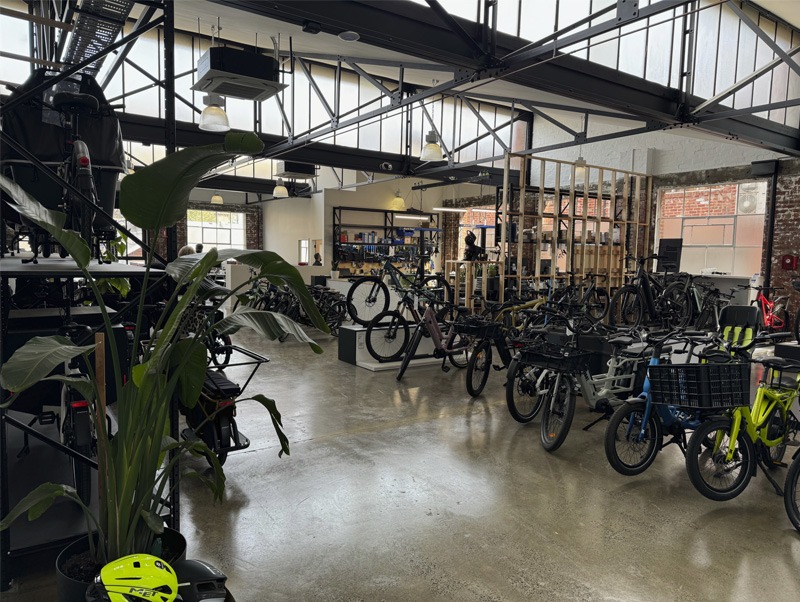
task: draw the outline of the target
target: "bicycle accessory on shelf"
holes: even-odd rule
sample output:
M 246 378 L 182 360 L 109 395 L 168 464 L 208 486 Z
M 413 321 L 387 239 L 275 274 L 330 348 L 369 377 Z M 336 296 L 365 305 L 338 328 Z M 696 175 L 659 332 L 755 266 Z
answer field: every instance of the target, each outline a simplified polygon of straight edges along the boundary
M 649 370 L 650 391 L 653 403 L 693 408 L 719 409 L 750 405 L 750 363 L 744 362 L 721 364 L 666 364 L 650 365 Z
M 225 586 L 227 577 L 223 572 L 208 563 L 198 560 L 182 560 L 172 563 L 178 580 L 178 590 L 183 602 L 222 602 L 226 599 L 227 591 Z
M 145 554 L 134 554 L 117 559 L 105 565 L 87 591 L 86 596 L 87 602 L 136 602 L 140 601 L 157 602 L 175 602 L 178 592 L 178 582 L 175 572 L 169 564 L 157 557 Z

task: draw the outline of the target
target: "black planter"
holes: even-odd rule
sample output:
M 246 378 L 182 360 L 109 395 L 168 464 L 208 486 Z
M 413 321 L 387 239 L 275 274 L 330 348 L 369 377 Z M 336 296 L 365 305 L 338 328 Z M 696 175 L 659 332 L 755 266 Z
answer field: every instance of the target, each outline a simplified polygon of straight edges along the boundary
M 84 582 L 73 579 L 64 574 L 62 570 L 68 558 L 89 550 L 89 542 L 88 537 L 82 537 L 64 548 L 59 554 L 56 560 L 56 582 L 58 598 L 58 602 L 85 602 L 86 591 L 91 582 Z M 173 551 L 170 558 L 164 558 L 168 562 L 186 558 L 186 541 L 181 533 L 172 529 L 166 528 L 162 537 L 165 541 L 168 548 Z

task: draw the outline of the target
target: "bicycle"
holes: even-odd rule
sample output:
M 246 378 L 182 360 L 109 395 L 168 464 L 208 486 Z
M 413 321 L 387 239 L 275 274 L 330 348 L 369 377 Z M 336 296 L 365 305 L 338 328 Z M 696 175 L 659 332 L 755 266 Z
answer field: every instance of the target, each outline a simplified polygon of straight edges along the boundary
M 657 254 L 644 257 L 635 258 L 627 255 L 626 260 L 636 260 L 637 269 L 631 282 L 619 288 L 611 298 L 609 312 L 609 325 L 614 326 L 621 325 L 629 327 L 639 327 L 646 316 L 651 323 L 659 320 L 663 328 L 669 330 L 686 326 L 692 317 L 691 301 L 686 282 L 675 281 L 665 284 L 644 269 L 646 262 L 652 259 L 661 259 Z
M 720 312 L 732 302 L 734 288 L 729 294 L 723 293 L 713 284 L 699 282 L 695 279 L 692 286 L 693 296 L 697 310 L 697 316 L 693 323 L 693 327 L 697 329 L 707 329 L 710 331 L 716 331 L 719 327 Z M 701 295 L 699 291 L 703 291 Z
M 707 422 L 696 429 L 689 441 L 686 454 L 686 467 L 692 484 L 703 496 L 715 501 L 730 500 L 742 493 L 759 465 L 779 496 L 785 494 L 766 469 L 781 465 L 788 441 L 793 440 L 800 429 L 800 423 L 790 409 L 800 397 L 800 362 L 792 362 L 783 358 L 769 357 L 754 361 L 764 365 L 765 374 L 759 383 L 751 409 L 747 399 L 734 403 L 725 414 Z M 799 373 L 792 379 L 783 377 L 784 372 Z
M 456 321 L 450 322 L 445 321 L 441 324 L 432 304 L 427 306 L 421 320 L 416 326 L 410 343 L 404 354 L 396 379 L 401 380 L 410 362 L 414 357 L 423 336 L 429 336 L 434 344 L 433 357 L 442 359 L 442 372 L 448 372 L 449 368 L 445 363 L 448 359 L 452 365 L 458 368 L 466 368 L 468 361 L 468 352 L 473 343 L 472 337 L 459 333 L 456 325 L 465 315 L 467 308 L 461 307 L 454 308 L 452 304 L 448 304 L 448 309 L 457 312 Z
M 388 256 L 382 256 L 384 262 L 377 274 L 359 278 L 352 285 L 348 291 L 346 298 L 348 312 L 352 320 L 359 325 L 366 326 L 375 316 L 388 310 L 390 299 L 389 290 L 383 279 L 388 276 L 393 288 L 399 290 L 410 288 L 415 290 L 429 288 L 440 290 L 439 301 L 453 302 L 453 289 L 442 275 L 426 275 L 424 269 L 429 256 L 420 254 L 414 277 L 402 273 L 392 262 L 392 258 Z
M 645 341 L 653 347 L 649 357 L 647 375 L 643 382 L 642 391 L 637 397 L 627 400 L 615 410 L 608 423 L 604 437 L 604 450 L 608 461 L 614 470 L 625 476 L 639 475 L 648 469 L 662 449 L 669 444 L 676 444 L 685 455 L 687 447 L 686 430 L 694 430 L 705 420 L 709 411 L 705 408 L 690 407 L 688 402 L 681 405 L 681 397 L 673 395 L 669 389 L 664 393 L 660 387 L 661 380 L 656 380 L 659 370 L 681 369 L 674 365 L 663 365 L 663 360 L 669 357 L 674 348 L 666 342 L 671 341 L 683 345 L 682 352 L 687 354 L 687 360 L 695 356 L 705 361 L 722 359 L 730 362 L 730 351 L 721 351 L 712 348 L 717 340 L 716 336 L 710 337 L 704 333 L 690 333 L 678 330 L 665 333 L 649 333 Z M 745 353 L 744 348 L 736 348 L 735 353 Z M 670 439 L 664 443 L 664 434 L 670 435 Z M 702 347 L 701 351 L 695 352 L 698 346 Z
M 569 276 L 570 280 L 568 285 L 559 289 L 559 293 L 555 301 L 559 306 L 564 305 L 579 306 L 590 321 L 598 322 L 604 319 L 609 309 L 609 295 L 605 288 L 597 286 L 597 278 L 607 279 L 606 275 L 589 272 L 584 275 L 584 280 L 578 284 L 574 283 L 575 272 L 569 271 L 564 273 Z
M 395 309 L 384 311 L 378 314 L 368 323 L 365 335 L 365 344 L 369 354 L 379 362 L 397 361 L 408 346 L 410 329 L 408 321 L 404 314 L 408 312 L 415 324 L 421 322 L 426 300 L 428 305 L 433 305 L 436 311 L 436 316 L 438 321 L 444 320 L 448 307 L 441 302 L 443 290 L 427 288 L 395 289 L 402 295 Z
M 770 333 L 785 332 L 791 332 L 788 308 L 788 296 L 784 295 L 771 300 L 766 296 L 770 291 L 777 292 L 784 289 L 777 287 L 771 287 L 740 285 L 738 287 L 747 290 L 752 289 L 757 291 L 755 302 L 759 309 L 759 326 L 763 329 Z
M 602 415 L 583 428 L 587 430 L 610 415 L 615 407 L 623 402 L 622 396 L 630 394 L 644 378 L 644 357 L 648 347 L 631 348 L 637 341 L 637 333 L 617 334 L 606 341 L 612 348 L 606 371 L 601 374 L 591 374 L 589 359 L 592 352 L 581 348 L 576 330 L 567 345 L 555 344 L 540 340 L 530 346 L 521 349 L 509 366 L 509 375 L 506 384 L 506 399 L 509 412 L 516 421 L 524 423 L 530 422 L 544 407 L 540 433 L 542 445 L 548 451 L 554 451 L 562 445 L 570 430 L 575 407 L 575 390 L 579 390 L 589 409 Z

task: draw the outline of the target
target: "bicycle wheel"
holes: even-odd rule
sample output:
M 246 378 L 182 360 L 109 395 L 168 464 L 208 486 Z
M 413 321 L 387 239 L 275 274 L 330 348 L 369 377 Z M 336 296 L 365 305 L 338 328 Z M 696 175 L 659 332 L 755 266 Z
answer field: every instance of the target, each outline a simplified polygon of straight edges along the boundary
M 604 319 L 608 312 L 610 302 L 608 293 L 605 288 L 596 287 L 591 291 L 586 300 L 587 309 L 586 313 L 589 318 L 595 322 L 598 322 Z
M 781 308 L 774 312 L 774 321 L 773 325 L 770 329 L 771 332 L 788 333 L 792 332 L 789 315 L 787 311 L 783 308 Z
M 619 288 L 611 298 L 609 308 L 609 325 L 614 326 L 620 326 L 637 327 L 641 324 L 644 313 L 644 304 L 637 287 L 630 285 L 626 285 Z
M 611 416 L 605 432 L 604 443 L 605 453 L 610 465 L 619 473 L 626 476 L 633 476 L 643 473 L 653 462 L 661 446 L 662 434 L 660 422 L 656 416 L 651 412 L 645 425 L 644 420 L 646 404 L 643 400 L 623 403 Z
M 409 328 L 407 320 L 396 310 L 381 312 L 371 320 L 367 327 L 365 339 L 366 347 L 371 356 L 380 362 L 396 361 L 400 358 L 407 345 L 409 337 Z
M 469 394 L 474 397 L 480 395 L 488 379 L 492 364 L 492 345 L 490 340 L 484 340 L 479 343 L 470 356 L 467 367 L 466 380 L 466 387 Z
M 800 509 L 798 506 L 798 497 L 800 497 L 800 491 L 797 490 L 800 486 L 800 454 L 792 462 L 788 469 L 784 486 L 784 503 L 787 514 L 795 529 L 800 531 Z
M 390 296 L 387 286 L 377 277 L 369 276 L 357 280 L 348 290 L 346 298 L 348 313 L 353 321 L 363 326 L 367 326 L 373 317 L 380 313 L 388 310 Z
M 347 316 L 347 306 L 345 301 L 341 300 L 333 302 L 326 310 L 324 315 L 325 323 L 329 326 L 332 336 L 338 336 L 339 329 Z
M 685 326 L 690 322 L 692 315 L 692 302 L 688 292 L 683 288 L 683 284 L 678 282 L 668 285 L 659 297 L 658 302 L 661 312 L 661 316 L 664 321 L 664 325 L 669 329 L 680 328 Z
M 405 350 L 400 368 L 396 377 L 396 380 L 401 380 L 411 360 L 416 352 L 425 331 L 425 326 L 421 323 L 416 326 L 416 328 L 410 343 Z
M 687 472 L 694 487 L 707 498 L 716 501 L 724 501 L 732 499 L 739 495 L 747 486 L 755 468 L 755 460 L 754 447 L 743 427 L 740 432 L 735 443 L 734 452 L 730 461 L 725 460 L 730 440 L 731 418 L 720 418 L 703 423 L 693 433 L 687 445 L 686 458 Z M 712 447 L 705 444 L 707 439 L 716 443 Z
M 64 442 L 67 447 L 89 458 L 93 458 L 92 447 L 90 442 L 91 434 L 88 411 L 78 416 L 74 410 L 68 408 L 64 423 L 64 431 L 65 435 Z M 73 481 L 78 496 L 84 504 L 88 505 L 91 501 L 92 487 L 92 468 L 75 458 L 71 458 Z
M 542 411 L 541 430 L 541 442 L 544 449 L 549 452 L 557 450 L 564 442 L 569 432 L 575 409 L 575 400 L 573 378 L 565 374 L 560 374 L 554 379 L 545 397 Z
M 220 465 L 224 465 L 228 455 L 228 451 L 217 451 L 220 449 L 227 449 L 231 444 L 232 425 L 231 423 L 233 419 L 224 413 L 219 413 L 214 420 L 214 427 L 216 431 L 218 447 L 215 450 Z
M 767 431 L 767 439 L 774 441 L 781 440 L 777 445 L 769 446 L 763 444 L 759 445 L 760 456 L 764 464 L 768 467 L 773 468 L 780 465 L 785 454 L 787 445 L 785 438 L 786 428 L 786 415 L 780 406 L 776 406 L 769 420 Z
M 461 334 L 457 334 L 453 339 L 447 349 L 448 353 L 448 359 L 453 366 L 460 369 L 466 368 L 469 360 L 470 338 L 469 336 Z M 450 349 L 459 349 L 459 351 L 451 354 L 449 352 Z
M 437 275 L 431 275 L 424 278 L 422 282 L 422 287 L 424 291 L 423 297 L 434 300 L 437 304 L 453 303 L 453 291 L 451 286 L 444 277 Z
M 216 329 L 211 331 L 208 340 L 208 349 L 211 360 L 216 367 L 225 367 L 229 364 L 232 353 L 231 347 L 232 343 L 230 335 L 221 335 Z
M 552 373 L 540 367 L 526 364 L 515 358 L 511 362 L 508 369 L 508 375 L 506 383 L 506 398 L 507 406 L 512 417 L 518 422 L 527 423 L 533 420 L 541 409 Z

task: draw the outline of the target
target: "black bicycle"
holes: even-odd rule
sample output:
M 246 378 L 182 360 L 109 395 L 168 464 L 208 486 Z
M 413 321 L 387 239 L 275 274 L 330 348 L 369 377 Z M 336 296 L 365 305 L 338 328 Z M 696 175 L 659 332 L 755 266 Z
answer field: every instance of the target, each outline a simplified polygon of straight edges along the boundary
M 627 255 L 626 260 L 636 260 L 637 269 L 631 282 L 619 288 L 611 298 L 609 313 L 609 325 L 634 328 L 640 326 L 643 322 L 660 323 L 662 328 L 669 329 L 683 328 L 688 324 L 692 316 L 692 301 L 688 292 L 686 282 L 678 280 L 667 283 L 647 272 L 645 268 L 646 261 L 661 258 L 657 255 L 635 258 Z
M 392 287 L 398 290 L 411 289 L 415 291 L 429 289 L 437 292 L 439 300 L 443 302 L 452 302 L 453 296 L 452 288 L 442 275 L 426 275 L 424 267 L 430 256 L 420 255 L 414 276 L 403 274 L 392 262 L 394 258 L 383 256 L 384 262 L 377 274 L 363 277 L 355 281 L 348 291 L 346 298 L 348 313 L 353 321 L 366 327 L 375 316 L 388 310 L 390 301 L 390 294 L 387 286 L 384 282 L 384 278 L 388 276 L 391 282 Z

